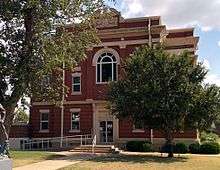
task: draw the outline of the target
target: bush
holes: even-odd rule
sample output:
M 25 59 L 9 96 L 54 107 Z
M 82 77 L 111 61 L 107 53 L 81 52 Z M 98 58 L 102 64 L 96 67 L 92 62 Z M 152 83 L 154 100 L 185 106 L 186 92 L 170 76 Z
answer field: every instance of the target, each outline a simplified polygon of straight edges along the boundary
M 161 148 L 160 152 L 163 153 L 169 153 L 172 149 L 174 152 L 175 145 L 169 144 L 164 144 Z
M 146 152 L 150 150 L 151 150 L 151 143 L 147 141 L 129 141 L 128 143 L 127 141 L 126 148 L 128 151 L 137 152 Z
M 190 144 L 189 147 L 189 152 L 193 154 L 197 154 L 200 153 L 200 144 L 198 143 L 192 143 L 194 144 Z
M 205 154 L 219 154 L 220 150 L 220 147 L 218 143 L 211 142 L 213 143 L 205 143 L 201 145 L 200 149 L 200 153 Z
M 188 148 L 186 144 L 184 143 L 178 143 L 175 145 L 174 152 L 176 153 L 180 153 L 184 154 L 188 152 Z
M 144 143 L 143 146 L 143 152 L 148 152 L 152 151 L 152 145 L 149 143 Z
M 210 132 L 202 132 L 200 136 L 200 139 L 202 143 L 213 143 L 214 141 L 214 143 L 218 142 L 219 137 L 218 136 L 217 134 Z

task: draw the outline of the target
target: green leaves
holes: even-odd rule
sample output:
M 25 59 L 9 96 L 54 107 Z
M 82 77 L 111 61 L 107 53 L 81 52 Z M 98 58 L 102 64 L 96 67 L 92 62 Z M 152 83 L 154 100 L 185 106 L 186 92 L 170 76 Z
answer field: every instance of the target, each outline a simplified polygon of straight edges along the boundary
M 0 81 L 1 89 L 1 102 L 7 103 L 6 98 L 11 96 L 6 94 L 7 88 L 10 85 L 12 94 L 14 92 L 18 98 L 24 94 L 28 94 L 30 97 L 34 95 L 38 96 L 43 100 L 51 100 L 55 94 L 55 98 L 59 100 L 59 91 L 62 86 L 60 82 L 62 74 L 60 74 L 63 68 L 63 61 L 65 64 L 65 68 L 71 70 L 86 58 L 86 49 L 91 46 L 100 42 L 96 34 L 95 19 L 99 18 L 99 13 L 105 9 L 103 0 L 91 1 L 93 0 L 78 0 L 74 1 L 70 0 L 49 0 L 45 1 L 39 0 L 22 0 L 16 1 L 6 0 L 1 2 L 0 9 L 0 23 L 2 26 L 0 29 L 0 59 L 1 77 Z M 57 77 L 57 83 L 51 83 L 49 87 L 41 88 L 41 80 L 46 75 L 50 75 Z M 44 93 L 50 94 L 50 97 L 45 94 Z M 20 92 L 18 94 L 15 90 Z
M 194 104 L 197 99 L 195 99 L 195 95 L 200 96 L 198 93 L 198 87 L 202 88 L 202 82 L 207 72 L 202 66 L 203 65 L 195 63 L 194 58 L 189 53 L 185 52 L 179 55 L 171 55 L 165 52 L 162 47 L 151 48 L 143 46 L 135 51 L 133 55 L 125 63 L 124 69 L 125 75 L 120 81 L 111 84 L 109 89 L 108 98 L 112 109 L 112 113 L 119 118 L 131 117 L 134 121 L 138 121 L 144 123 L 146 127 L 169 131 L 172 132 L 183 130 L 185 124 L 194 124 L 198 119 L 190 117 L 193 115 L 199 115 L 199 111 L 192 111 L 192 109 L 198 107 L 198 104 Z M 209 103 L 211 106 L 206 106 L 213 111 L 213 99 L 217 99 L 213 90 L 205 93 L 205 97 L 210 96 Z M 205 115 L 209 117 L 211 114 L 206 112 Z
M 220 117 L 220 88 L 214 85 L 205 85 L 204 87 L 200 87 L 194 92 L 194 96 L 192 106 L 190 109 L 189 116 L 188 114 L 188 119 L 187 123 L 188 123 L 192 126 L 190 127 L 195 127 L 199 129 L 201 131 L 210 129 L 213 123 L 218 121 Z

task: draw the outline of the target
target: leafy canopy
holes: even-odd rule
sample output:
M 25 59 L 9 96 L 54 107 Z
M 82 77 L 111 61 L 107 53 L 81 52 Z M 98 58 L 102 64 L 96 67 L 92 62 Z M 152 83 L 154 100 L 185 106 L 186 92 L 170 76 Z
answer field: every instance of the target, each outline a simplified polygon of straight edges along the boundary
M 5 107 L 11 107 L 13 102 L 13 107 L 16 105 L 18 100 L 25 94 L 31 96 L 41 96 L 42 99 L 50 100 L 51 99 L 59 99 L 62 92 L 61 70 L 63 69 L 63 63 L 65 63 L 65 69 L 73 69 L 77 64 L 85 58 L 86 49 L 90 46 L 100 42 L 96 36 L 95 21 L 100 18 L 100 15 L 105 8 L 103 0 L 45 0 L 5 0 L 0 2 L 0 102 Z M 46 76 L 56 75 L 52 77 L 48 86 L 41 85 L 41 81 Z
M 119 118 L 132 118 L 133 121 L 143 123 L 146 128 L 151 128 L 163 130 L 167 134 L 167 138 L 172 138 L 172 133 L 186 128 L 198 126 L 199 124 L 204 127 L 208 123 L 205 121 L 213 121 L 219 113 L 217 109 L 220 105 L 219 88 L 215 87 L 203 87 L 202 83 L 207 72 L 201 64 L 195 62 L 195 58 L 187 52 L 182 53 L 179 55 L 173 55 L 166 53 L 162 47 L 151 48 L 143 46 L 135 51 L 131 57 L 127 59 L 123 67 L 124 76 L 121 80 L 111 83 L 109 88 L 108 99 L 110 103 L 112 113 Z

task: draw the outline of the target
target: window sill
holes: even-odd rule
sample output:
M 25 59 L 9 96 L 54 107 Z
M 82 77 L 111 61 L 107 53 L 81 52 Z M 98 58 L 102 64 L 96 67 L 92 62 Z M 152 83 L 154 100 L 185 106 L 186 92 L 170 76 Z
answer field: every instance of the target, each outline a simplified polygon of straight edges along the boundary
M 82 95 L 82 93 L 80 92 L 72 92 L 71 95 Z
M 80 133 L 80 130 L 69 130 L 69 133 Z
M 49 130 L 40 130 L 39 133 L 49 133 Z
M 96 80 L 96 84 L 99 85 L 103 85 L 108 84 L 112 82 L 117 82 L 119 80 L 113 80 L 115 81 L 102 82 L 97 82 Z
M 132 133 L 142 133 L 146 132 L 142 129 L 136 129 L 132 130 Z
M 100 85 L 109 84 L 111 82 L 96 82 L 96 84 Z

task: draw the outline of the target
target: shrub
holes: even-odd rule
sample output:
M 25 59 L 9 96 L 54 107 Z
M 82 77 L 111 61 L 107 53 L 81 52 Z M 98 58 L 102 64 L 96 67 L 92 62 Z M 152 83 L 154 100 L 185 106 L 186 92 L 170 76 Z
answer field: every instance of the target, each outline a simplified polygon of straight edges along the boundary
M 143 152 L 148 152 L 152 151 L 152 147 L 151 143 L 144 143 L 143 146 Z
M 146 141 L 129 141 L 128 143 L 127 141 L 126 148 L 128 151 L 137 152 L 146 152 L 149 150 L 149 146 L 151 150 L 151 146 L 150 142 Z
M 174 152 L 176 153 L 180 153 L 184 154 L 188 152 L 188 148 L 186 144 L 184 143 L 178 143 L 175 145 Z
M 135 141 L 129 141 L 128 143 L 127 141 L 126 148 L 128 151 L 136 151 L 137 149 L 137 142 Z
M 200 149 L 200 153 L 205 154 L 219 154 L 220 150 L 220 147 L 218 143 L 211 142 L 213 143 L 205 143 L 201 145 Z
M 164 144 L 161 148 L 160 152 L 163 153 L 168 153 L 173 149 L 174 152 L 175 145 L 169 144 Z
M 210 132 L 202 132 L 200 136 L 200 139 L 202 143 L 211 143 L 209 142 L 213 143 L 214 141 L 214 143 L 218 142 L 219 137 L 218 136 L 217 134 Z
M 193 154 L 197 154 L 200 153 L 200 144 L 198 143 L 192 143 L 194 144 L 190 144 L 189 147 L 189 152 Z

